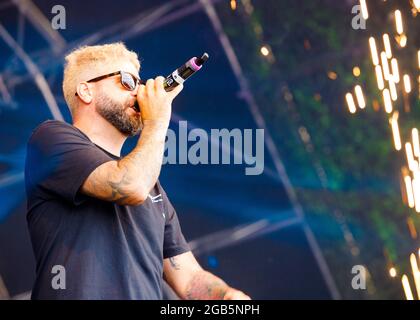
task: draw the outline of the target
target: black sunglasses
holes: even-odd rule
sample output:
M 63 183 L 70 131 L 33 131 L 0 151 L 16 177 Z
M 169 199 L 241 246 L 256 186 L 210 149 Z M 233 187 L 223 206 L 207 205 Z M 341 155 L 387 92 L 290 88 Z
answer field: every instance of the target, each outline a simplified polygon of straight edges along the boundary
M 131 91 L 135 90 L 138 84 L 144 84 L 144 83 L 141 79 L 130 73 L 125 71 L 118 71 L 111 73 L 94 78 L 87 81 L 85 82 L 97 82 L 104 79 L 117 75 L 120 75 L 120 80 L 123 87 L 128 90 Z M 77 96 L 78 94 L 76 91 L 75 95 Z

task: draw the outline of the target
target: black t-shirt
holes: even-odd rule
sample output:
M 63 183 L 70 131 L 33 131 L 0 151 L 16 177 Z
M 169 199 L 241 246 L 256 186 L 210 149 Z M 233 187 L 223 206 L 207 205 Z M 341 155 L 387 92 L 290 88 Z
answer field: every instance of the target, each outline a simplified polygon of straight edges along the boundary
M 163 260 L 190 250 L 181 231 L 177 215 L 159 181 L 151 191 L 147 200 L 140 206 L 127 206 L 101 200 L 87 196 L 79 192 L 80 187 L 92 171 L 103 163 L 119 159 L 96 145 L 82 132 L 72 125 L 59 121 L 50 121 L 43 123 L 34 130 L 28 144 L 25 172 L 25 179 L 27 195 L 27 219 L 33 248 L 36 260 L 36 278 L 32 294 L 32 299 L 162 299 Z

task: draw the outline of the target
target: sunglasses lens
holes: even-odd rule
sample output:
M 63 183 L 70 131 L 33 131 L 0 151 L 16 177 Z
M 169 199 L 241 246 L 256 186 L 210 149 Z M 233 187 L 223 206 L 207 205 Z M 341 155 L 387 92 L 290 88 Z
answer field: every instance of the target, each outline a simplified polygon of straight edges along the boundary
M 135 90 L 137 83 L 136 79 L 130 74 L 128 73 L 122 72 L 121 75 L 121 82 L 124 87 L 128 90 L 132 91 Z

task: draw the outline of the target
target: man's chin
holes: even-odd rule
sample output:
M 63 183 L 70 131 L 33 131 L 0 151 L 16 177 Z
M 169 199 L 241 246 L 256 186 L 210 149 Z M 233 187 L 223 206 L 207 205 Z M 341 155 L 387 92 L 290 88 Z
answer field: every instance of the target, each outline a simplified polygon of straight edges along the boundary
M 129 133 L 128 134 L 129 137 L 132 137 L 140 134 L 143 128 L 143 126 L 141 123 L 139 126 L 138 125 L 136 130 L 133 130 Z

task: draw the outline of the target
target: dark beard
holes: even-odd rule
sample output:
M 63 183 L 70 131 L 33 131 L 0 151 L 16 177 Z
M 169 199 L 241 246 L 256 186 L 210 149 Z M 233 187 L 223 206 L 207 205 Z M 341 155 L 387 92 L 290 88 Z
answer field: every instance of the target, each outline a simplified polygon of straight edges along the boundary
M 96 109 L 99 114 L 116 128 L 123 134 L 127 136 L 132 136 L 136 135 L 141 131 L 142 127 L 141 117 L 131 117 L 127 114 L 126 109 L 130 108 L 129 101 L 123 104 L 115 101 L 108 97 L 102 91 L 96 105 Z

